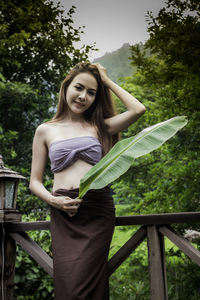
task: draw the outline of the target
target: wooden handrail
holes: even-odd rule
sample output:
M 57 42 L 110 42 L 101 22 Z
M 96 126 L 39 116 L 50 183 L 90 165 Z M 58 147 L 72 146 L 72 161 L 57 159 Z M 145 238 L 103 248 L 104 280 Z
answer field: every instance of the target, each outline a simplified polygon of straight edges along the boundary
M 167 289 L 167 281 L 165 264 L 164 235 L 169 239 L 197 264 L 200 265 L 200 252 L 195 248 L 183 237 L 174 231 L 169 225 L 179 223 L 200 223 L 200 212 L 182 212 L 180 213 L 166 213 L 162 214 L 140 215 L 116 217 L 116 226 L 142 225 L 134 234 L 119 250 L 110 260 L 108 263 L 108 272 L 110 276 L 136 248 L 147 238 L 149 265 L 149 269 L 151 293 L 151 300 L 168 300 Z M 8 243 L 13 253 L 15 252 L 15 244 L 13 240 L 17 243 L 31 256 L 36 260 L 39 265 L 43 267 L 46 272 L 51 276 L 53 276 L 53 262 L 51 257 L 50 257 L 28 236 L 27 231 L 36 230 L 50 230 L 50 221 L 37 221 L 35 222 L 11 222 L 3 223 L 0 238 Z M 2 263 L 2 254 L 0 250 L 0 260 Z M 12 265 L 15 259 L 15 255 L 13 255 Z M 7 259 L 6 254 L 5 257 Z M 6 263 L 8 265 L 7 260 Z
M 26 231 L 43 230 L 50 230 L 50 221 L 37 221 L 33 222 L 15 222 L 9 223 L 11 222 L 5 223 L 5 227 L 6 229 L 9 233 L 20 232 Z
M 182 212 L 180 213 L 174 213 L 154 214 L 140 215 L 116 217 L 116 220 L 115 225 L 117 226 L 140 225 L 155 225 L 164 224 L 187 223 L 196 223 L 200 222 L 200 212 Z M 50 221 L 37 221 L 33 222 L 11 222 L 5 223 L 5 227 L 8 232 L 30 231 L 35 230 L 49 230 L 50 228 Z
M 182 212 L 180 213 L 173 213 L 155 214 L 139 215 L 129 216 L 117 217 L 116 220 L 116 226 L 130 225 L 154 225 L 165 224 L 186 223 L 196 223 L 200 222 L 200 212 Z

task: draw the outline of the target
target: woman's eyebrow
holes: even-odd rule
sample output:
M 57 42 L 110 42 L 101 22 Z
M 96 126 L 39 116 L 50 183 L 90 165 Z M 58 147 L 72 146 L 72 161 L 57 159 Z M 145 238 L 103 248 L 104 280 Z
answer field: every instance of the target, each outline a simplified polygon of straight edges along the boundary
M 93 88 L 89 88 L 90 91 L 93 91 L 97 92 L 97 90 Z M 76 83 L 82 87 L 86 87 L 84 85 L 78 82 Z

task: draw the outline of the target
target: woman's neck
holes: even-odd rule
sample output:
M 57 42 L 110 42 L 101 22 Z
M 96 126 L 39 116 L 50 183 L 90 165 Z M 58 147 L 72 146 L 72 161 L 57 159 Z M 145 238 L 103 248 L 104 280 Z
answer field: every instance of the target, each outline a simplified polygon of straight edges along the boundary
M 64 117 L 61 121 L 60 119 L 60 123 L 85 123 L 86 121 L 83 115 L 84 114 L 74 114 L 69 112 L 69 114 L 68 112 L 66 116 L 64 116 Z

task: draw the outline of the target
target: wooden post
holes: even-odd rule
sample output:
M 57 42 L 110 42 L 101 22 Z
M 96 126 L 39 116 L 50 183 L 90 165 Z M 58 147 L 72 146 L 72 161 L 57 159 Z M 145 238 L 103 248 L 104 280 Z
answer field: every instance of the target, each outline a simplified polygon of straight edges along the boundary
M 163 237 L 158 231 L 155 225 L 153 226 L 148 226 L 147 229 L 148 247 L 149 269 L 150 280 L 151 292 L 151 300 L 166 300 L 168 299 L 167 292 L 167 286 L 166 271 L 164 257 L 164 242 Z
M 5 232 L 4 224 L 2 222 L 0 225 L 0 299 L 3 300 L 14 300 L 14 278 L 15 272 L 16 252 L 16 245 L 15 241 L 11 238 L 9 234 Z

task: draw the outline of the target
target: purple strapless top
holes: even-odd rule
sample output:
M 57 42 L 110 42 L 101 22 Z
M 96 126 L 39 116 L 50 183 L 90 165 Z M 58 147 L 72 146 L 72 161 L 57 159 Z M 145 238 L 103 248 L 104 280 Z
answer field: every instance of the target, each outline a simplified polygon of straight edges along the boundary
M 79 159 L 81 159 L 87 162 L 92 165 L 95 165 L 101 159 L 102 155 L 102 147 L 99 141 L 96 137 L 88 136 L 81 136 L 79 137 L 71 138 L 58 141 L 52 143 L 49 148 L 49 156 L 51 163 L 51 169 L 53 173 L 58 172 L 69 166 L 74 162 Z

